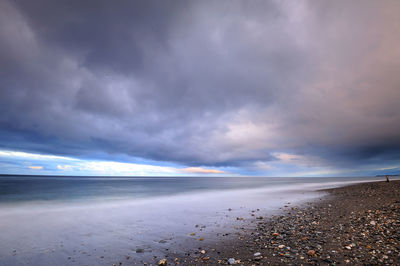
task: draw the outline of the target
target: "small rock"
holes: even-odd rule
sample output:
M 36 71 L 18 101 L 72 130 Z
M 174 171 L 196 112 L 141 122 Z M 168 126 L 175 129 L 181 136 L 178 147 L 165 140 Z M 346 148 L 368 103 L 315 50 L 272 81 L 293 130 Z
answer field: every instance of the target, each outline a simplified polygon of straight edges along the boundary
M 310 250 L 306 253 L 310 256 L 314 256 L 315 255 L 315 251 L 314 250 Z
M 236 263 L 236 260 L 233 258 L 229 258 L 228 260 L 228 264 L 232 264 L 231 265 Z
M 160 260 L 159 260 L 158 264 L 159 266 L 163 266 L 167 265 L 167 259 L 162 259 Z
M 261 253 L 259 252 L 255 252 L 257 253 L 254 253 L 255 258 L 256 257 L 261 256 Z

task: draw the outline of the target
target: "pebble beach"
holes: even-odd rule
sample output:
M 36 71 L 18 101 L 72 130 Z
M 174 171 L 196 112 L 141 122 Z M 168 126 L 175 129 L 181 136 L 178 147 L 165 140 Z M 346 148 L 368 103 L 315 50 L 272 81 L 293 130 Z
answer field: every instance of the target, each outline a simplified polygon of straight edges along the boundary
M 282 212 L 278 215 L 266 218 L 255 209 L 252 215 L 253 219 L 244 222 L 238 216 L 238 231 L 233 233 L 228 237 L 214 243 L 203 244 L 196 249 L 188 250 L 179 254 L 166 254 L 165 258 L 147 263 L 158 265 L 262 265 L 335 265 L 339 264 L 358 265 L 400 265 L 400 181 L 372 182 L 352 185 L 322 191 L 328 194 L 317 201 L 303 203 L 298 206 L 293 206 L 289 203 L 282 208 Z

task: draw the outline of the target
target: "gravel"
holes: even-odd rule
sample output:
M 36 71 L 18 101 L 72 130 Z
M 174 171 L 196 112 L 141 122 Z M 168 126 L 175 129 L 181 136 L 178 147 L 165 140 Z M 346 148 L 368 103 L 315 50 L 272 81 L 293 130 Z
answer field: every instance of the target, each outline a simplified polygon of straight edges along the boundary
M 274 265 L 278 264 L 291 265 L 332 265 L 341 264 L 358 265 L 363 264 L 400 265 L 400 181 L 392 181 L 388 182 L 377 182 L 365 183 L 338 188 L 326 190 L 329 194 L 317 202 L 310 202 L 298 207 L 286 207 L 283 213 L 270 219 L 255 219 L 247 222 L 247 227 L 242 225 L 243 233 L 238 239 L 228 242 L 223 240 L 219 243 L 213 243 L 213 252 L 207 254 L 206 260 L 191 256 L 175 259 L 176 264 L 187 265 L 212 265 L 223 264 L 252 265 Z M 211 247 L 202 247 L 206 250 L 211 250 Z

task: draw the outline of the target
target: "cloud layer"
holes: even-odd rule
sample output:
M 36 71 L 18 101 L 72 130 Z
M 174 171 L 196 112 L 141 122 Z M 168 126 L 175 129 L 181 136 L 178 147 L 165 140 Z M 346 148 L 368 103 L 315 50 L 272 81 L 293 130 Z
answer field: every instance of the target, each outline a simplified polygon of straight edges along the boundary
M 350 1 L 297 2 L 272 1 L 157 1 L 112 3 L 108 1 L 79 2 L 75 1 L 43 1 L 35 2 L 1 1 L 0 7 L 0 147 L 5 149 L 83 158 L 99 158 L 167 162 L 189 167 L 234 167 L 246 173 L 265 173 L 282 164 L 289 173 L 291 166 L 330 170 L 397 165 L 400 161 L 400 76 L 400 33 L 400 1 Z

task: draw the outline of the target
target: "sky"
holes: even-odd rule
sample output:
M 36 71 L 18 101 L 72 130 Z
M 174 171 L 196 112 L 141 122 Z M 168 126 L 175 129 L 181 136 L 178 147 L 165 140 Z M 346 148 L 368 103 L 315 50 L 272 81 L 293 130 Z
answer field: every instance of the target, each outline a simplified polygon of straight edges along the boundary
M 168 176 L 172 175 L 259 176 L 344 176 L 400 173 L 400 1 L 343 0 L 335 1 L 182 1 L 79 1 L 61 0 L 15 1 L 1 0 L 0 5 L 0 173 L 5 174 Z

